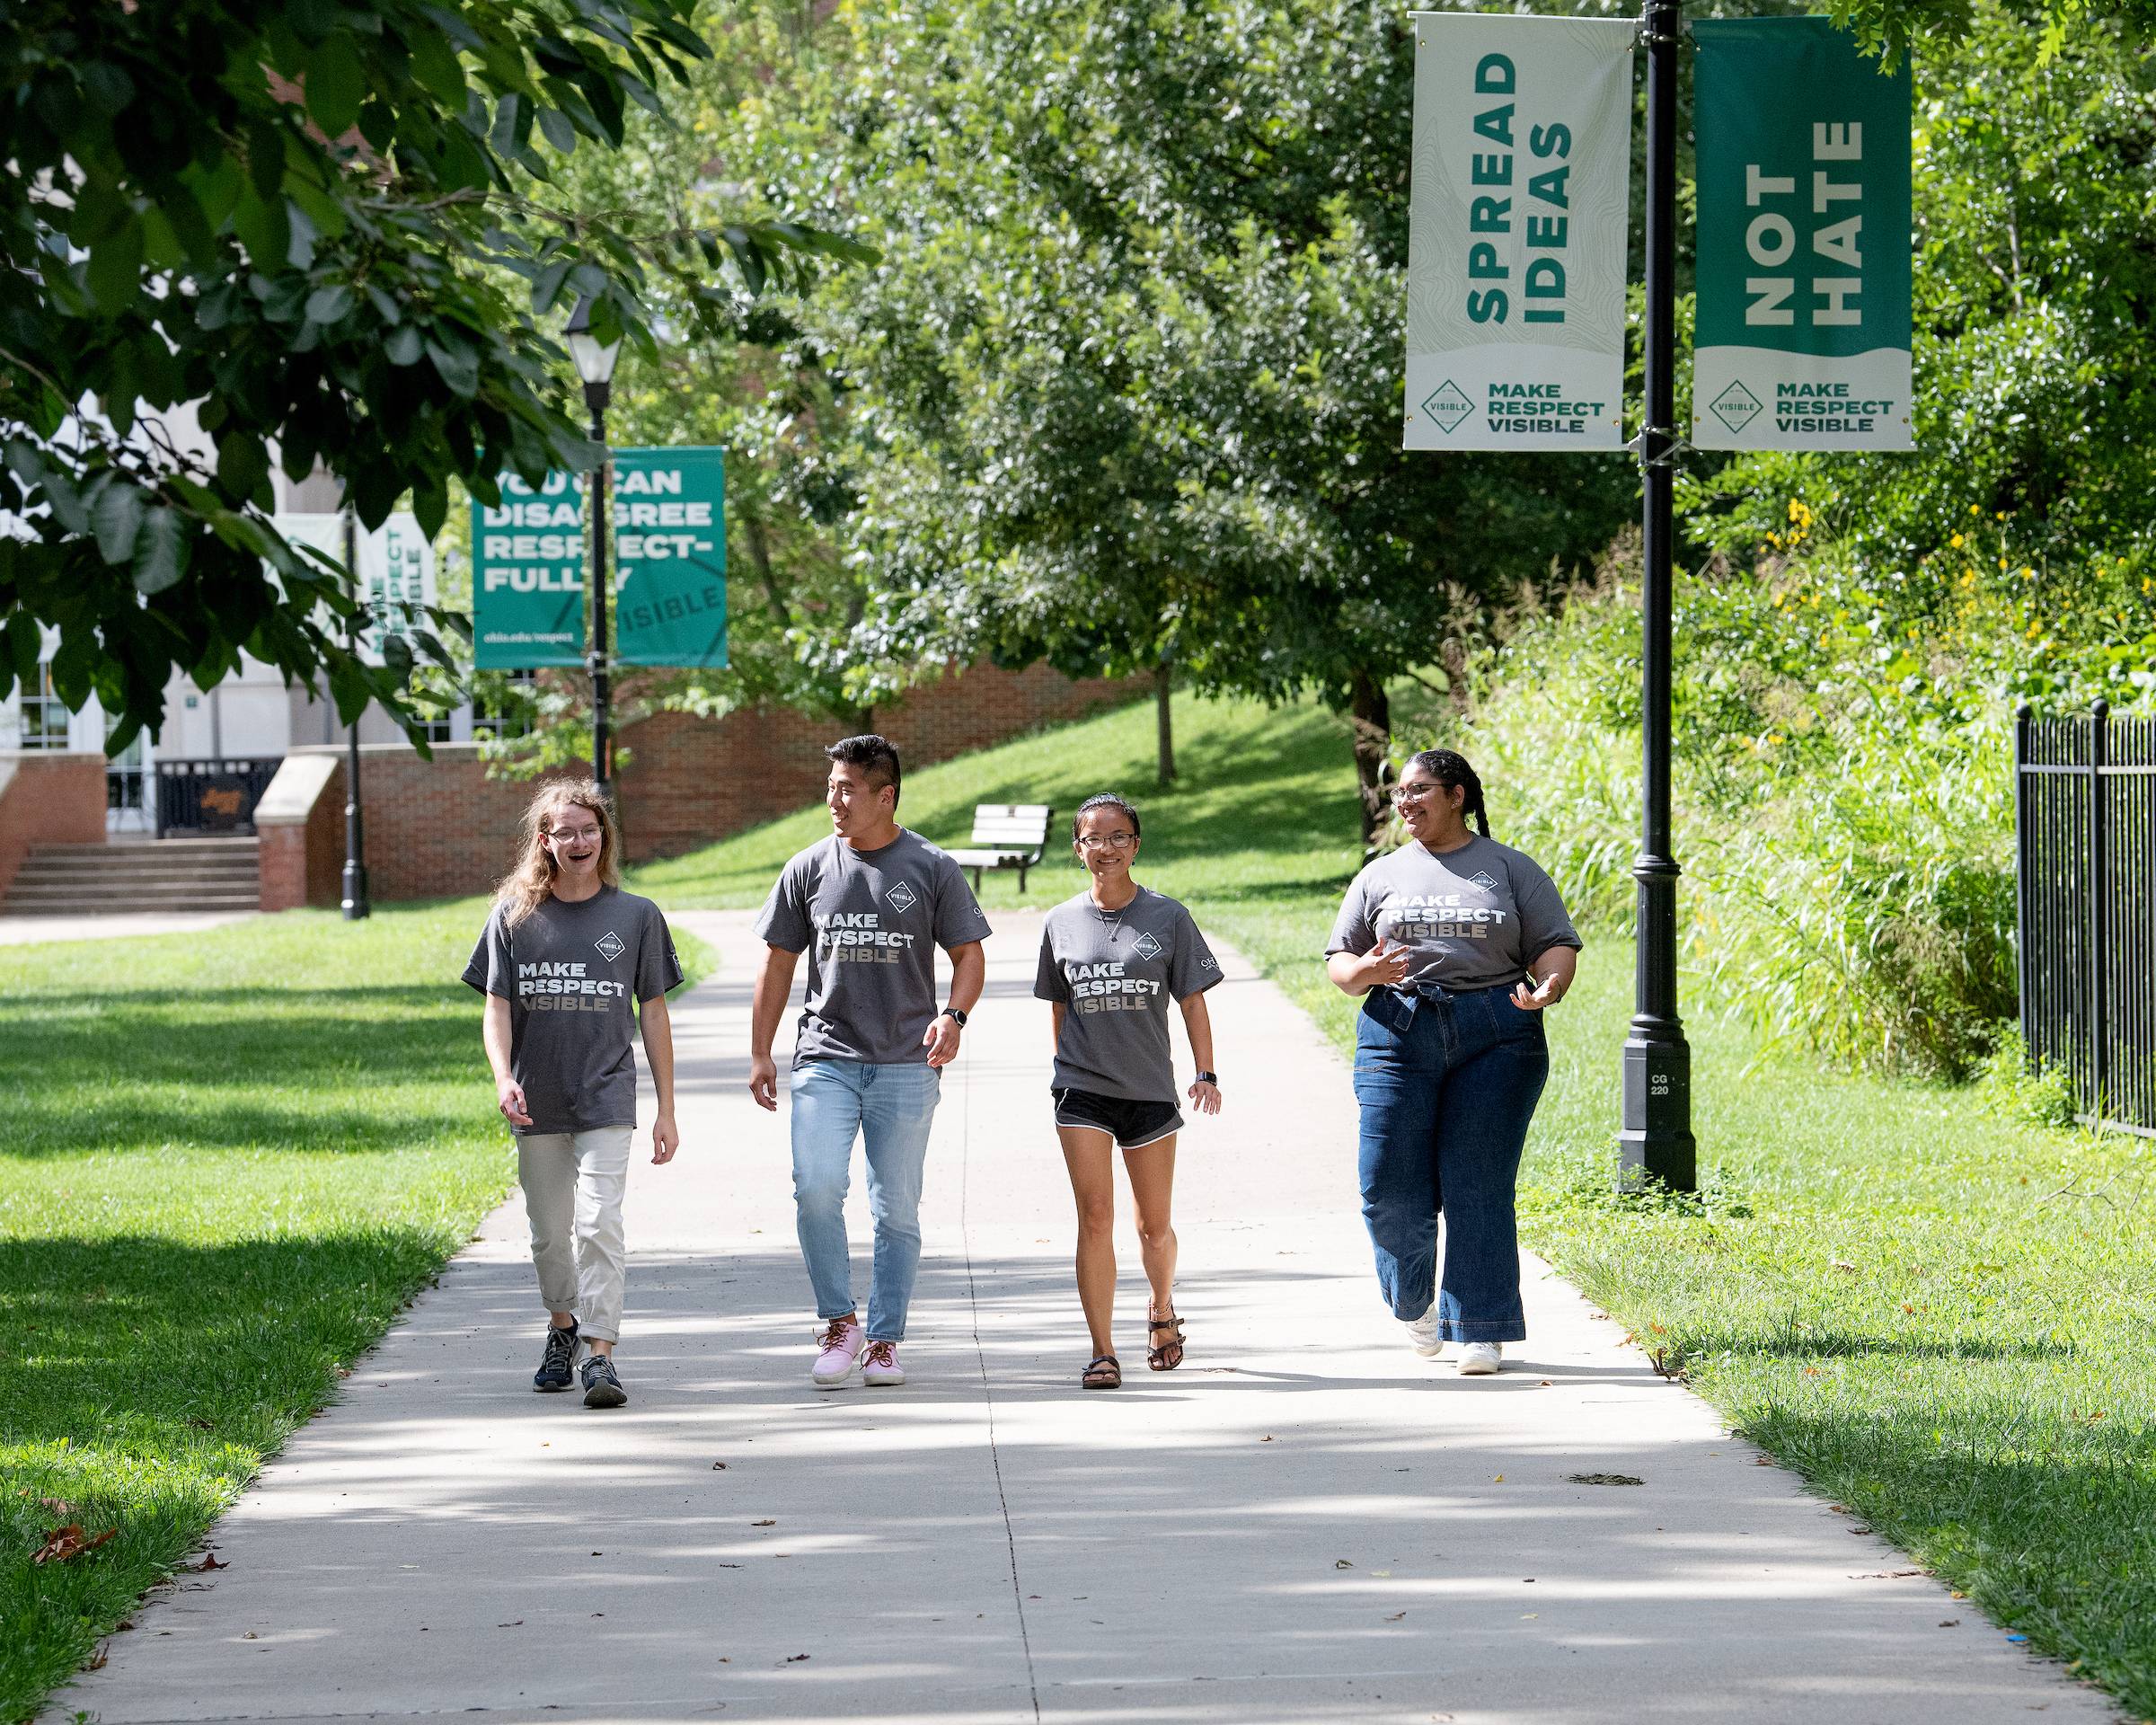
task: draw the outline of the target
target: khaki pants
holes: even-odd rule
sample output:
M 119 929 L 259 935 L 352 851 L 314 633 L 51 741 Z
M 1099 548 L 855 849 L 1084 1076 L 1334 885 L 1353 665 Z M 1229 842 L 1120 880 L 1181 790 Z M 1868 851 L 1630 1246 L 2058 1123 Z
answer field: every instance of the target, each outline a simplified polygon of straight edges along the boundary
M 519 1181 L 525 1193 L 542 1302 L 549 1311 L 573 1311 L 585 1339 L 617 1342 L 625 1287 L 625 1252 L 622 1211 L 633 1127 L 623 1125 L 564 1134 L 528 1134 L 518 1137 Z

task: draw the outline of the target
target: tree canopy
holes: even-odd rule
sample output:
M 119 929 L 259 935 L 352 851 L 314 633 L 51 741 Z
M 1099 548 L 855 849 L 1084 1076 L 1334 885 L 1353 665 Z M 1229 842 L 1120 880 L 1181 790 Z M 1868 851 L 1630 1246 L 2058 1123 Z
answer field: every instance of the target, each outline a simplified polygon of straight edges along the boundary
M 13 99 L 1 111 L 0 423 L 7 431 L 0 502 L 25 528 L 0 544 L 0 691 L 38 667 L 42 625 L 58 632 L 52 679 L 71 707 L 95 693 L 117 722 L 112 748 L 162 721 L 164 687 L 176 669 L 208 687 L 248 652 L 296 677 L 327 677 L 348 719 L 373 697 L 400 712 L 411 659 L 400 642 L 376 669 L 347 651 L 342 621 L 355 604 L 340 569 L 287 544 L 270 524 L 271 462 L 296 479 L 323 466 L 371 526 L 407 495 L 424 529 L 440 527 L 453 481 L 492 501 L 498 474 L 589 465 L 593 453 L 562 407 L 561 352 L 540 322 L 570 296 L 593 296 L 595 329 L 651 346 L 644 286 L 663 272 L 692 284 L 677 301 L 713 330 L 739 316 L 738 296 L 711 280 L 728 256 L 751 288 L 799 275 L 815 253 L 858 255 L 844 240 L 781 221 L 668 227 L 663 220 L 598 221 L 547 196 L 553 163 L 579 146 L 618 146 L 632 107 L 658 111 L 662 89 L 709 55 L 685 0 L 288 0 L 280 6 L 202 0 L 140 7 L 23 0 L 0 20 L 0 59 Z M 215 445 L 215 462 L 199 459 L 172 428 L 190 414 Z

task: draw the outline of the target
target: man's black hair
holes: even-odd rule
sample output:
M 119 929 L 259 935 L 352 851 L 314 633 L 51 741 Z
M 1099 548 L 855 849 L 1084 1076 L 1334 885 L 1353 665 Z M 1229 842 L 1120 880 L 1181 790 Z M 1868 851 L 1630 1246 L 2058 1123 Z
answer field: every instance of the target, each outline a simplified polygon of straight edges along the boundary
M 844 739 L 826 747 L 824 751 L 828 760 L 845 763 L 859 767 L 873 784 L 888 783 L 894 790 L 894 809 L 897 802 L 901 774 L 900 756 L 895 745 L 880 735 L 870 733 Z

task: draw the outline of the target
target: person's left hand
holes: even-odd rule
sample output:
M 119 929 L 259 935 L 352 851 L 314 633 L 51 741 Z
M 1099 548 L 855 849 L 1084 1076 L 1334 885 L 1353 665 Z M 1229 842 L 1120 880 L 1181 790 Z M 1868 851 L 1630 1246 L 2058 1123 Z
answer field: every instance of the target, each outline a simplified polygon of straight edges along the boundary
M 959 1051 L 962 1027 L 946 1013 L 938 1015 L 924 1032 L 923 1043 L 928 1048 L 927 1064 L 931 1068 L 940 1068 L 951 1061 Z
M 1197 1112 L 1207 1115 L 1217 1114 L 1222 1107 L 1221 1093 L 1216 1084 L 1204 1082 L 1194 1082 L 1187 1092 Z
M 1531 991 L 1524 980 L 1515 984 L 1511 997 L 1513 1004 L 1524 1011 L 1541 1011 L 1562 999 L 1562 991 L 1559 988 L 1556 978 L 1554 974 L 1545 978 Z
M 655 1119 L 652 1129 L 653 1154 L 651 1160 L 655 1165 L 663 1165 L 673 1159 L 679 1146 L 679 1134 L 673 1114 L 669 1111 L 661 1111 Z

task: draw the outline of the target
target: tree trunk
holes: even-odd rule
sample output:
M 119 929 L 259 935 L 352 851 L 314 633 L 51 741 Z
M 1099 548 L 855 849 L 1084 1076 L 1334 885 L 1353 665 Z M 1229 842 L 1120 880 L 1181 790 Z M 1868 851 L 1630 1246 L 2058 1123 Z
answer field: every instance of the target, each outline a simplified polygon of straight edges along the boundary
M 1153 675 L 1156 712 L 1158 783 L 1164 787 L 1171 783 L 1177 776 L 1174 756 L 1171 706 L 1172 668 L 1170 662 L 1164 659 L 1156 665 Z
M 1389 700 L 1383 685 L 1365 673 L 1356 672 L 1350 689 L 1353 743 L 1360 804 L 1361 836 L 1366 850 L 1374 845 L 1387 819 L 1387 792 L 1384 779 L 1391 739 Z

